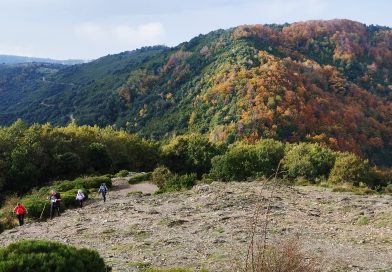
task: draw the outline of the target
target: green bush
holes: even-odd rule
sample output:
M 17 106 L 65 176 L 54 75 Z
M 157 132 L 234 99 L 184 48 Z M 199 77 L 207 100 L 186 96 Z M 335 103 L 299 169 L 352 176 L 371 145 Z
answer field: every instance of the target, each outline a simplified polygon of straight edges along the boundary
M 115 177 L 127 177 L 129 173 L 129 171 L 127 170 L 120 170 L 119 172 L 115 174 Z
M 288 178 L 293 179 L 300 177 L 303 177 L 313 182 L 319 182 L 323 178 L 327 178 L 334 164 L 336 157 L 336 153 L 330 149 L 323 147 L 318 144 L 301 143 L 299 144 L 295 144 L 288 147 L 284 159 L 284 169 Z
M 156 184 L 157 185 L 159 189 L 163 189 L 166 182 L 168 180 L 174 176 L 168 168 L 163 166 L 159 166 L 153 171 L 151 176 L 152 178 L 152 182 Z
M 172 138 L 170 142 L 162 147 L 163 164 L 167 166 L 171 170 L 176 173 L 184 174 L 185 173 L 196 173 L 200 178 L 202 174 L 210 172 L 211 166 L 211 159 L 220 153 L 219 148 L 214 144 L 209 141 L 207 137 L 197 134 L 191 134 L 189 135 L 183 135 Z
M 79 202 L 76 200 L 76 196 L 78 191 L 78 189 L 73 189 L 66 192 L 61 193 L 61 208 L 64 209 L 77 207 L 79 206 Z M 85 196 L 85 200 L 87 200 L 89 195 L 89 191 L 85 189 L 81 189 L 83 193 Z
M 56 190 L 61 191 L 67 191 L 75 188 L 76 186 L 75 181 L 64 180 L 62 181 L 56 181 L 53 186 Z
M 135 174 L 130 177 L 129 178 L 128 182 L 130 183 L 128 184 L 135 184 L 141 182 L 150 180 L 152 177 L 152 173 L 150 172 L 148 173 L 139 173 Z
M 46 198 L 38 198 L 33 195 L 29 196 L 21 199 L 21 204 L 22 202 L 25 206 L 28 212 L 28 216 L 32 218 L 39 218 L 43 209 L 45 208 L 44 213 L 43 211 L 43 216 L 47 217 L 49 215 L 50 205 L 49 200 Z
M 79 156 L 75 153 L 71 152 L 66 152 L 63 154 L 61 154 L 56 157 L 55 158 L 55 171 L 60 174 L 58 175 L 66 176 L 72 173 L 78 172 L 81 167 L 81 160 Z
M 100 184 L 102 183 L 106 183 L 107 187 L 111 187 L 112 186 L 112 182 L 110 176 L 106 175 L 102 175 L 104 176 L 87 177 L 83 178 L 79 178 L 74 180 L 75 186 L 74 188 L 78 189 L 81 188 L 89 189 L 94 188 L 99 188 Z
M 190 174 L 180 175 L 177 174 L 168 179 L 164 184 L 164 185 L 161 189 L 160 187 L 160 192 L 166 192 L 179 191 L 183 190 L 190 189 L 196 184 L 197 176 L 194 172 Z
M 271 139 L 267 139 L 265 140 L 261 140 L 256 143 L 255 148 L 257 158 L 256 169 L 257 174 L 268 177 L 275 173 L 281 160 L 282 160 L 285 154 L 285 145 L 281 142 Z
M 250 177 L 255 176 L 258 168 L 257 165 L 257 153 L 255 147 L 256 146 L 244 144 L 240 144 L 230 148 L 224 155 L 217 156 L 212 159 L 212 163 L 211 176 L 214 178 L 221 179 L 225 181 L 244 180 Z
M 361 182 L 365 184 L 371 184 L 372 180 L 371 169 L 368 161 L 360 159 L 360 158 L 353 154 L 348 153 L 344 153 L 337 158 L 329 177 L 329 181 L 334 184 L 347 183 L 353 184 L 354 186 L 358 186 Z
M 284 144 L 274 140 L 262 140 L 253 145 L 241 143 L 230 147 L 226 153 L 222 155 L 214 157 L 212 161 L 211 177 L 224 180 L 225 181 L 244 180 L 258 176 L 264 176 L 268 177 L 275 172 L 284 155 Z
M 96 251 L 88 249 L 80 249 L 55 242 L 27 240 L 15 243 L 0 249 L 0 271 L 38 271 L 49 272 L 53 271 L 64 272 L 80 271 L 103 272 L 108 270 L 103 260 Z
M 168 168 L 162 166 L 155 169 L 152 173 L 152 180 L 158 187 L 160 192 L 167 192 L 184 190 L 192 188 L 196 184 L 197 176 L 195 173 L 187 174 L 184 175 L 172 174 Z

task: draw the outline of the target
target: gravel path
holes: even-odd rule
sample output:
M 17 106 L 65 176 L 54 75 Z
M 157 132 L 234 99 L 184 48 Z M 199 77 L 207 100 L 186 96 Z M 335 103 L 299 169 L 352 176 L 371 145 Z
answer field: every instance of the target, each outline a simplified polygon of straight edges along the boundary
M 68 244 L 97 249 L 114 271 L 137 271 L 141 263 L 159 267 L 188 267 L 196 269 L 205 267 L 213 271 L 238 271 L 243 262 L 248 245 L 251 222 L 256 204 L 260 204 L 263 212 L 270 198 L 272 200 L 268 241 L 274 243 L 297 236 L 302 243 L 305 251 L 315 254 L 322 260 L 323 271 L 392 271 L 392 196 L 360 196 L 347 193 L 333 193 L 324 188 L 310 187 L 279 188 L 272 199 L 270 195 L 270 189 L 261 183 L 221 183 L 215 182 L 210 185 L 200 185 L 186 192 L 156 195 L 150 194 L 154 187 L 150 184 L 142 184 L 135 186 L 129 186 L 122 181 L 115 181 L 107 202 L 103 203 L 98 196 L 82 209 L 68 210 L 59 217 L 47 222 L 37 222 L 3 232 L 0 236 L 0 245 L 6 245 L 17 240 L 26 239 L 47 239 L 60 241 Z M 141 191 L 141 193 L 129 193 L 132 191 Z

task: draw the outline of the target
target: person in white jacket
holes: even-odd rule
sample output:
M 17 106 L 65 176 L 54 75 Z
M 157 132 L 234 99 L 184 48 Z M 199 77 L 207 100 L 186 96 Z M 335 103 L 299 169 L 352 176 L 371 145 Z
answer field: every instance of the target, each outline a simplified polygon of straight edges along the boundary
M 77 200 L 79 201 L 79 205 L 81 209 L 83 206 L 83 202 L 85 198 L 85 196 L 82 191 L 83 190 L 78 190 L 76 197 L 76 201 Z

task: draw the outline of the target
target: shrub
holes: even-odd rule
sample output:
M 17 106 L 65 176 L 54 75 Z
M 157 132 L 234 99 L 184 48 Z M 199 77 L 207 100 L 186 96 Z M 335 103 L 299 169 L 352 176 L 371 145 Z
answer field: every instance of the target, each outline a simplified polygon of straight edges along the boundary
M 360 158 L 353 154 L 344 153 L 337 158 L 329 177 L 329 181 L 334 184 L 343 183 L 349 183 L 355 185 L 353 186 L 358 186 L 362 182 L 366 184 L 370 184 L 372 182 L 370 173 L 371 169 L 368 161 L 360 159 Z
M 33 195 L 30 195 L 30 196 L 23 198 L 21 201 L 25 206 L 28 211 L 28 216 L 32 218 L 39 218 L 43 210 L 43 216 L 46 217 L 49 215 L 50 205 L 49 200 L 46 198 L 38 198 Z
M 195 173 L 187 174 L 184 175 L 172 174 L 168 168 L 162 166 L 155 169 L 152 174 L 152 180 L 158 187 L 160 192 L 180 191 L 181 190 L 189 189 L 196 184 L 197 176 Z
M 152 177 L 152 173 L 150 172 L 148 173 L 139 173 L 135 174 L 130 177 L 129 178 L 128 182 L 130 183 L 128 184 L 135 184 L 141 182 L 150 180 Z
M 71 152 L 66 152 L 63 154 L 59 154 L 55 159 L 56 166 L 55 164 L 55 169 L 58 174 L 66 176 L 72 173 L 78 172 L 81 167 L 81 160 L 79 156 L 75 153 Z
M 167 144 L 162 147 L 163 164 L 176 173 L 196 173 L 200 178 L 202 174 L 210 172 L 211 167 L 211 159 L 215 156 L 219 154 L 219 150 L 217 146 L 209 141 L 207 137 L 197 134 L 193 134 L 189 135 L 184 135 L 175 137 Z
M 64 180 L 62 181 L 56 181 L 53 185 L 54 188 L 59 191 L 67 191 L 75 188 L 75 185 L 76 187 L 75 181 Z
M 101 271 L 103 272 L 108 270 L 103 260 L 96 251 L 88 249 L 80 249 L 55 242 L 26 240 L 9 245 L 5 248 L 0 249 L 0 271 L 57 271 L 61 272 L 76 271 Z
M 318 144 L 300 143 L 288 147 L 284 159 L 284 168 L 286 172 L 287 177 L 293 179 L 300 177 L 303 177 L 313 182 L 319 182 L 320 178 L 327 178 L 334 164 L 336 157 L 336 153 L 330 149 L 323 147 Z
M 272 271 L 289 272 L 295 271 L 300 272 L 314 272 L 322 270 L 318 267 L 319 263 L 314 258 L 308 258 L 303 251 L 302 247 L 297 241 L 289 240 L 279 245 L 273 246 L 272 245 L 260 246 L 258 247 L 258 251 L 254 252 L 254 258 L 251 258 L 250 262 L 244 271 L 261 272 L 270 272 Z
M 285 145 L 281 142 L 271 139 L 265 139 L 267 140 L 262 140 L 255 144 L 256 151 L 257 163 L 256 162 L 257 167 L 256 171 L 258 175 L 262 175 L 268 177 L 275 173 L 281 160 L 283 159 L 285 152 Z
M 384 192 L 388 194 L 392 194 L 392 184 L 388 184 L 384 189 Z
M 79 206 L 79 202 L 76 199 L 76 195 L 78 191 L 78 189 L 73 189 L 66 192 L 61 193 L 61 207 L 62 209 L 78 207 Z M 83 193 L 85 196 L 85 200 L 87 200 L 89 195 L 89 191 L 85 189 L 81 189 Z
M 160 192 L 166 192 L 179 191 L 189 189 L 193 187 L 196 184 L 197 176 L 194 172 L 190 174 L 180 175 L 175 175 L 169 178 L 164 184 L 162 188 L 160 188 Z
M 15 195 L 11 196 L 8 196 L 5 200 L 3 206 L 3 207 L 0 211 L 0 233 L 6 229 L 8 229 L 12 228 L 17 225 L 13 211 L 14 208 L 19 201 L 19 198 Z
M 115 174 L 115 177 L 127 177 L 129 173 L 129 171 L 127 170 L 120 170 L 119 172 Z
M 74 188 L 78 189 L 82 188 L 89 189 L 93 188 L 97 188 L 99 187 L 101 183 L 106 183 L 107 187 L 111 187 L 112 186 L 112 182 L 110 176 L 106 175 L 102 175 L 104 176 L 99 176 L 89 177 L 79 178 L 74 180 L 75 186 Z
M 112 163 L 112 161 L 107 150 L 105 145 L 101 143 L 95 142 L 91 143 L 88 147 L 88 153 L 87 151 L 89 162 L 90 160 L 90 165 L 95 169 L 93 170 L 98 171 L 102 172 L 109 169 Z
M 173 175 L 170 170 L 166 167 L 162 166 L 158 167 L 152 172 L 152 181 L 157 185 L 159 189 L 163 189 L 166 182 L 169 178 L 173 177 Z
M 284 144 L 280 142 L 271 139 L 269 140 L 262 140 L 253 145 L 241 143 L 230 147 L 228 151 L 223 155 L 214 157 L 212 161 L 212 168 L 210 173 L 212 177 L 226 181 L 241 180 L 245 180 L 252 177 L 261 176 L 266 176 L 268 177 L 275 172 L 284 155 Z
M 255 175 L 258 169 L 257 164 L 257 153 L 255 147 L 251 145 L 244 144 L 240 144 L 230 148 L 224 155 L 217 156 L 212 159 L 212 163 L 211 176 L 214 178 L 221 179 L 225 181 L 244 180 Z
M 79 189 L 83 188 L 86 189 L 97 188 L 99 187 L 101 183 L 106 183 L 107 186 L 110 187 L 112 186 L 111 178 L 107 175 L 103 175 L 105 176 L 100 176 L 88 177 L 78 178 L 72 181 L 65 180 L 63 181 L 56 181 L 53 186 L 57 191 L 68 191 L 72 189 Z M 43 188 L 47 188 L 49 187 L 45 187 Z M 48 192 L 50 191 L 49 189 Z

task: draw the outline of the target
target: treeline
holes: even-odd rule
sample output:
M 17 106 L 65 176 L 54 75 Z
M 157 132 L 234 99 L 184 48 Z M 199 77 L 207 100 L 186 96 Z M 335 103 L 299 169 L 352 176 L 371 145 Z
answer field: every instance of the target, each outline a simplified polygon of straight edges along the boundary
M 175 137 L 161 147 L 162 160 L 166 167 L 161 167 L 155 170 L 152 175 L 163 192 L 193 186 L 196 179 L 230 181 L 239 181 L 269 178 L 276 174 L 282 179 L 292 183 L 298 182 L 316 184 L 328 184 L 332 186 L 346 184 L 353 186 L 361 186 L 380 190 L 390 184 L 392 175 L 389 170 L 381 169 L 371 165 L 368 160 L 363 159 L 352 153 L 334 151 L 327 147 L 316 143 L 301 143 L 291 144 L 271 139 L 260 140 L 253 144 L 242 142 L 238 142 L 232 145 L 216 144 L 210 142 L 204 136 L 196 135 L 185 135 Z
M 292 144 L 270 139 L 259 140 L 254 143 L 238 142 L 229 145 L 221 142 L 211 142 L 206 136 L 198 134 L 190 134 L 173 137 L 160 142 L 147 141 L 135 135 L 122 131 L 117 131 L 109 127 L 103 128 L 88 126 L 78 126 L 72 123 L 65 127 L 54 127 L 49 124 L 27 126 L 23 121 L 19 120 L 10 126 L 0 128 L 0 185 L 3 192 L 25 193 L 35 187 L 42 187 L 55 180 L 73 179 L 80 176 L 115 173 L 125 169 L 132 171 L 151 171 L 157 168 L 152 176 L 163 191 L 188 188 L 195 184 L 196 180 L 209 180 L 238 181 L 269 177 L 278 171 L 279 177 L 291 181 L 305 180 L 311 183 L 327 182 L 331 184 L 349 183 L 356 186 L 361 184 L 373 188 L 386 186 L 391 183 L 389 172 L 385 170 L 382 171 L 365 160 L 353 154 L 334 151 L 318 143 L 304 143 Z
M 3 192 L 12 192 L 23 193 L 34 187 L 43 185 L 52 180 L 69 179 L 84 175 L 116 172 L 121 169 L 132 169 L 136 171 L 142 171 L 151 170 L 155 165 L 158 158 L 158 146 L 154 143 L 144 140 L 137 136 L 121 131 L 116 131 L 109 127 L 101 128 L 94 126 L 78 126 L 72 123 L 65 127 L 54 127 L 49 124 L 27 126 L 23 121 L 19 120 L 10 126 L 0 128 L 0 187 Z

